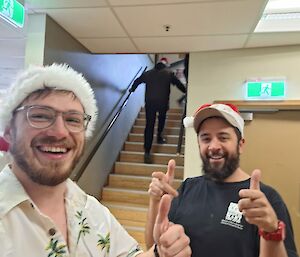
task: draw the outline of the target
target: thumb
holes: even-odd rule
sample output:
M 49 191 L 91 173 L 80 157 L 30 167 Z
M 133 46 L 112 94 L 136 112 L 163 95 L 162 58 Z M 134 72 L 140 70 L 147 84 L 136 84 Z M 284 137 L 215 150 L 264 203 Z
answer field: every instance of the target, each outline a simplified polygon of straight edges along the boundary
M 170 195 L 166 194 L 164 195 L 163 195 L 161 199 L 159 208 L 154 228 L 154 238 L 155 242 L 158 242 L 161 235 L 167 230 L 169 226 L 169 222 L 168 215 L 170 209 L 172 198 Z
M 175 169 L 176 165 L 175 160 L 171 159 L 168 163 L 168 167 L 166 175 L 168 184 L 171 185 L 172 185 L 174 179 Z
M 257 169 L 256 169 L 252 172 L 250 182 L 250 189 L 255 190 L 260 190 L 260 185 L 259 185 L 261 177 L 261 171 Z

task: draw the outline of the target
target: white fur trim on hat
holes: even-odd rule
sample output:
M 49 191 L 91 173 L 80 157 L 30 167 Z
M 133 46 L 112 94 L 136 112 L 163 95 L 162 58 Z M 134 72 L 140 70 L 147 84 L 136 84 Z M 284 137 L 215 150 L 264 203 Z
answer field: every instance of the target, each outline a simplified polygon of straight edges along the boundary
M 89 138 L 94 130 L 97 118 L 97 106 L 93 90 L 82 74 L 78 73 L 66 64 L 58 64 L 54 63 L 53 65 L 41 67 L 37 66 L 31 66 L 20 75 L 8 90 L 7 95 L 2 101 L 0 113 L 0 131 L 5 129 L 12 117 L 12 113 L 25 99 L 28 96 L 35 91 L 47 87 L 57 90 L 65 90 L 73 92 L 79 100 L 83 106 L 85 113 L 91 116 L 90 122 L 84 135 Z
M 192 116 L 188 116 L 183 119 L 183 123 L 185 128 L 192 128 L 193 126 L 194 121 L 194 117 Z

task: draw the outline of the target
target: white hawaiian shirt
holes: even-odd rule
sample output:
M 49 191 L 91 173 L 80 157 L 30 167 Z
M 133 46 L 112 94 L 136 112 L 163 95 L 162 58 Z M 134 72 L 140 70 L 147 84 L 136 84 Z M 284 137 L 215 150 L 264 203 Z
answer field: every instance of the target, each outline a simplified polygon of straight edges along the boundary
M 8 165 L 0 173 L 0 257 L 100 257 L 135 256 L 142 252 L 138 244 L 117 221 L 107 208 L 102 205 L 93 197 L 88 195 L 79 188 L 70 178 L 67 182 L 67 191 L 65 199 L 68 227 L 68 245 L 65 241 L 62 235 L 50 218 L 41 213 L 37 207 L 29 197 L 20 183 L 11 170 Z

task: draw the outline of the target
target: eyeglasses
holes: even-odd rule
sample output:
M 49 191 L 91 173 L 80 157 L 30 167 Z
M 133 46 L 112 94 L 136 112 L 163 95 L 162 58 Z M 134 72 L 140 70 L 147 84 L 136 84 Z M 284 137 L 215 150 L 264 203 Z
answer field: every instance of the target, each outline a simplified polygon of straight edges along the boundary
M 22 106 L 16 109 L 15 112 L 20 111 L 26 111 L 26 115 L 29 125 L 35 128 L 42 129 L 48 128 L 54 124 L 58 115 L 61 114 L 64 121 L 65 127 L 71 132 L 77 133 L 82 131 L 86 129 L 91 118 L 91 116 L 84 113 L 79 112 L 75 111 L 70 111 L 64 112 L 58 111 L 52 108 L 47 106 L 35 105 L 30 105 L 28 106 Z

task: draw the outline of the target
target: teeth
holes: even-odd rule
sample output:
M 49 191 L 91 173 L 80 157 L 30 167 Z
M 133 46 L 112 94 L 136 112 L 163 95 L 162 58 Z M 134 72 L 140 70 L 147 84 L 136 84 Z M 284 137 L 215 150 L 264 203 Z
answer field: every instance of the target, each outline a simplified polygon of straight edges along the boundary
M 214 159 L 220 159 L 224 157 L 220 156 L 212 156 L 209 158 Z
M 41 147 L 41 150 L 45 152 L 61 153 L 66 153 L 67 151 L 67 149 L 65 148 L 60 147 L 56 147 L 44 146 L 45 147 Z

